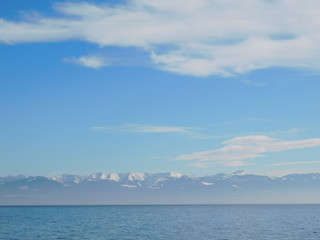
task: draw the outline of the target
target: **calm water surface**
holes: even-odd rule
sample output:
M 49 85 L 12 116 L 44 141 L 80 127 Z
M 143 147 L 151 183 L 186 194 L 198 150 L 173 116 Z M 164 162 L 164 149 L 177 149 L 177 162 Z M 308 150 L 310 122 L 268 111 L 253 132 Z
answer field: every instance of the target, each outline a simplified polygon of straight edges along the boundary
M 266 239 L 275 240 L 307 240 L 320 239 L 320 205 L 203 205 L 195 206 L 106 206 L 40 207 L 0 207 L 0 240 L 15 239 L 26 239 L 30 240 L 43 239 L 73 239 L 140 240 L 247 240 L 262 240 Z

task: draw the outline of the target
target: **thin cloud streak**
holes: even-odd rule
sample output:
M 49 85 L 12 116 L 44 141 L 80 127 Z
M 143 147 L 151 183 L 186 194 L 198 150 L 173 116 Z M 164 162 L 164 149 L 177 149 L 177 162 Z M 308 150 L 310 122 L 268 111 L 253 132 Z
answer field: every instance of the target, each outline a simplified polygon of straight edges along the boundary
M 244 161 L 229 161 L 231 162 L 225 161 L 227 162 L 218 162 L 220 163 L 214 162 L 199 162 L 188 164 L 187 165 L 187 166 L 199 168 L 206 168 L 213 167 L 219 165 L 221 165 L 229 167 L 237 167 L 244 166 L 248 165 L 248 163 Z
M 266 153 L 276 152 L 280 152 L 288 150 L 308 148 L 320 146 L 320 138 L 307 139 L 303 140 L 291 141 L 285 141 L 261 135 L 256 135 L 252 136 L 248 136 L 238 137 L 222 142 L 227 146 L 221 148 L 207 151 L 203 151 L 189 154 L 184 154 L 180 155 L 172 160 L 187 161 L 196 160 L 197 162 L 190 165 L 196 167 L 210 167 L 215 165 L 234 166 L 243 166 L 248 164 L 248 160 L 251 160 L 260 157 L 264 157 Z
M 63 59 L 64 62 L 68 62 L 72 63 L 86 67 L 95 69 L 99 69 L 103 67 L 108 65 L 105 60 L 105 59 L 99 56 L 95 56 L 89 55 L 91 56 L 82 56 L 78 58 L 74 57 L 71 57 Z
M 161 134 L 165 133 L 174 134 L 182 134 L 197 138 L 204 138 L 209 137 L 197 131 L 200 130 L 195 128 L 190 127 L 172 126 L 147 125 L 143 124 L 124 124 L 126 125 L 112 126 L 111 127 L 101 126 L 91 127 L 92 130 L 99 131 L 111 132 L 128 133 L 136 133 L 149 134 Z
M 300 162 L 289 162 L 277 163 L 271 164 L 268 166 L 282 166 L 297 165 L 313 164 L 320 164 L 320 161 L 304 161 Z
M 155 65 L 164 70 L 181 74 L 206 77 L 205 76 L 216 75 L 228 77 L 258 69 L 263 69 L 273 67 L 283 67 L 319 70 L 320 53 L 319 49 L 320 39 L 318 28 L 320 24 L 320 2 L 316 0 L 303 1 L 297 0 L 260 1 L 252 0 L 175 0 L 134 0 L 121 4 L 111 6 L 106 4 L 96 5 L 84 2 L 66 3 L 54 5 L 59 17 L 53 18 L 38 16 L 18 22 L 0 19 L 0 41 L 7 44 L 34 42 L 54 42 L 72 40 L 80 40 L 104 46 L 137 47 L 149 53 L 151 59 Z M 245 80 L 246 84 L 257 85 L 257 83 Z

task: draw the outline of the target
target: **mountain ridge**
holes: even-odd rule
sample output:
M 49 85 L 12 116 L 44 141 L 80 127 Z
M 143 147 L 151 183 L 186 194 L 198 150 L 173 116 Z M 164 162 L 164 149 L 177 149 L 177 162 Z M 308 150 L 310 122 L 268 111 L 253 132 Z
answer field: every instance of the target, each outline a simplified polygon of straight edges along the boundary
M 68 174 L 57 175 L 52 177 L 18 175 L 14 176 L 0 177 L 0 205 L 31 205 L 38 204 L 42 205 L 87 204 L 200 204 L 223 203 L 320 203 L 320 173 L 290 174 L 280 177 L 272 177 L 261 175 L 250 174 L 243 171 L 238 171 L 231 174 L 222 173 L 200 177 L 172 172 L 162 173 L 140 173 L 136 172 L 122 173 L 95 173 L 87 176 Z

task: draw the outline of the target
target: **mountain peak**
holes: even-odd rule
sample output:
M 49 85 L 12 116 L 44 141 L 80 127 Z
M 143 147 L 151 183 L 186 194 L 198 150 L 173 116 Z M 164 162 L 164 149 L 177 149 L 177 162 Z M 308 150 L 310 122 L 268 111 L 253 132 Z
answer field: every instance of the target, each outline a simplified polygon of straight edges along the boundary
M 145 175 L 144 173 L 132 172 L 130 174 L 129 172 L 128 179 L 130 181 L 144 181 L 145 179 Z
M 111 180 L 116 181 L 114 182 L 118 182 L 120 179 L 120 177 L 118 173 L 112 173 L 110 174 L 108 179 Z
M 248 174 L 245 170 L 239 170 L 234 172 L 231 174 L 234 175 L 240 176 Z
M 179 178 L 182 177 L 182 174 L 175 172 L 169 172 L 169 177 L 175 178 Z
M 96 174 L 92 174 L 87 177 L 87 180 L 90 181 L 106 180 L 107 178 L 107 174 L 105 173 L 94 173 Z

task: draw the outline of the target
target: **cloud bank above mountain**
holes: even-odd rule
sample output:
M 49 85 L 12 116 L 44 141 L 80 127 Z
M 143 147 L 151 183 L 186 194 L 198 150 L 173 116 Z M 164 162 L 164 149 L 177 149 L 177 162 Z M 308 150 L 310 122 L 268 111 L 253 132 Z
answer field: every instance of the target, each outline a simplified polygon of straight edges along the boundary
M 134 0 L 122 4 L 110 5 L 81 2 L 57 4 L 53 6 L 57 13 L 57 17 L 45 17 L 40 14 L 30 15 L 21 21 L 12 21 L 0 18 L 0 41 L 7 44 L 29 43 L 36 42 L 56 42 L 72 40 L 78 40 L 96 44 L 103 47 L 112 46 L 139 48 L 149 53 L 151 61 L 159 68 L 168 71 L 186 75 L 203 76 L 217 75 L 222 76 L 232 76 L 245 73 L 253 70 L 275 67 L 298 68 L 319 70 L 320 53 L 318 49 L 320 38 L 318 27 L 320 23 L 320 1 L 310 0 L 302 2 L 297 0 L 280 0 L 276 1 L 264 0 L 259 1 L 253 0 L 238 1 L 234 0 L 183 0 L 172 1 L 168 0 Z M 95 60 L 89 59 L 79 59 L 78 64 L 95 68 L 99 68 L 103 66 Z
M 190 166 L 197 167 L 209 167 L 217 165 L 221 165 L 235 167 L 239 166 L 248 165 L 247 160 L 265 156 L 266 153 L 286 151 L 287 150 L 299 149 L 315 147 L 320 146 L 320 138 L 306 139 L 302 140 L 290 141 L 285 141 L 261 135 L 257 135 L 253 136 L 249 136 L 237 137 L 223 142 L 226 146 L 214 150 L 204 151 L 189 154 L 185 154 L 177 156 L 174 160 L 196 160 L 197 162 L 189 164 Z

